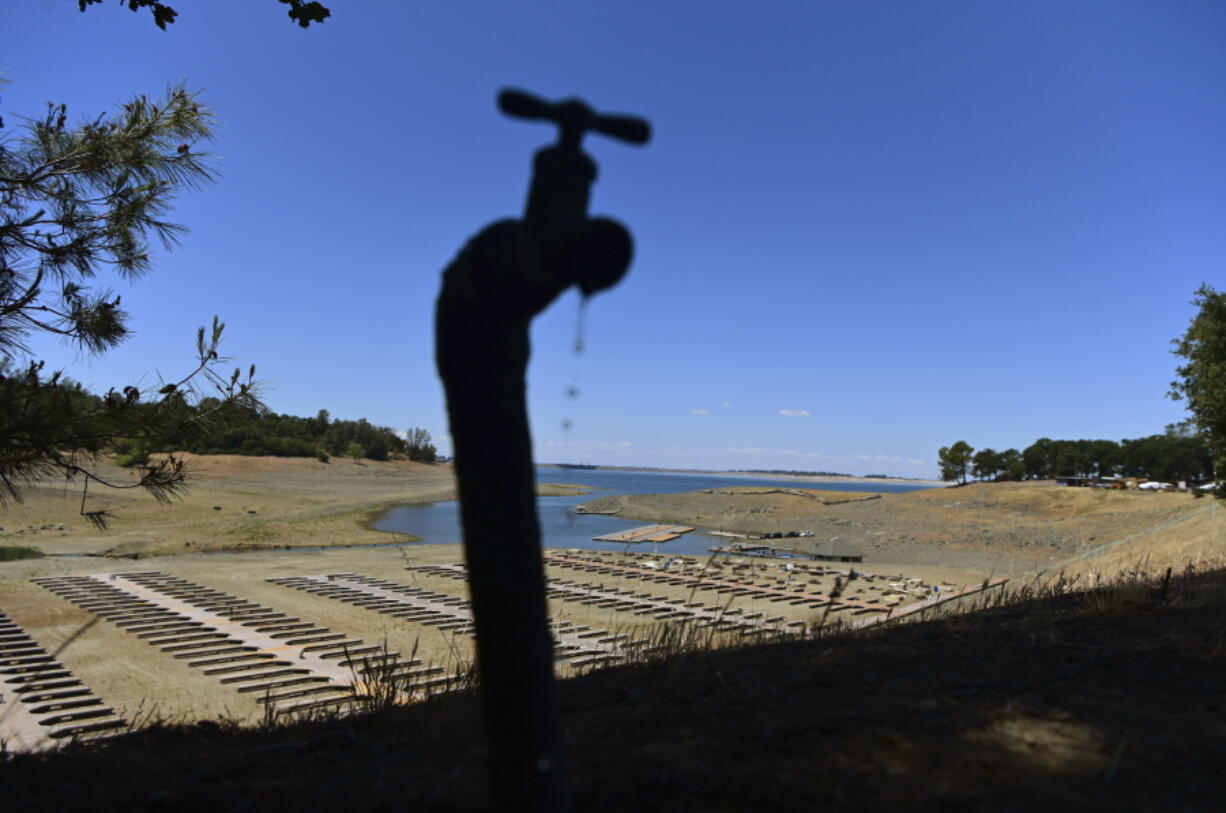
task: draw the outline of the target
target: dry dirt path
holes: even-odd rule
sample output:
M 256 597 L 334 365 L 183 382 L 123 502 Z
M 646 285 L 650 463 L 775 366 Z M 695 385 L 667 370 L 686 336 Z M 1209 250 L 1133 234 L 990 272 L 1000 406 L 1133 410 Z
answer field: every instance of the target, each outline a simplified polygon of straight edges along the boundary
M 186 601 L 179 595 L 168 594 L 155 589 L 150 585 L 158 583 L 156 574 L 125 574 L 116 579 L 108 579 L 97 575 L 89 577 L 103 584 L 111 584 L 123 591 L 154 606 L 162 607 L 226 638 L 237 642 L 250 651 L 292 661 L 295 673 L 315 676 L 338 687 L 351 682 L 352 673 L 349 668 L 331 660 L 325 660 L 317 650 L 313 651 L 308 645 L 333 636 L 326 630 L 316 628 L 295 631 L 292 638 L 286 638 L 286 632 L 277 633 L 269 627 L 251 628 L 253 610 L 242 608 L 237 599 L 231 612 L 218 613 L 216 605 L 199 606 L 196 602 Z M 334 643 L 328 648 L 335 653 L 336 647 Z M 361 642 L 348 642 L 357 647 Z M 279 626 L 288 626 L 288 622 L 282 622 Z

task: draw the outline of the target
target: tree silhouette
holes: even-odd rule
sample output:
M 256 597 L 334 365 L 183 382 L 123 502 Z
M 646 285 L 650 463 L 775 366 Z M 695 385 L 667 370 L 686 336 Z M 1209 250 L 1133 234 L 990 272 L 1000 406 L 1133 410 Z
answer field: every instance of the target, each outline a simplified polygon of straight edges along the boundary
M 288 16 L 301 27 L 306 28 L 313 22 L 321 23 L 332 14 L 328 8 L 313 0 L 278 0 L 283 4 L 289 5 Z M 167 25 L 173 24 L 179 14 L 173 7 L 159 0 L 119 0 L 120 5 L 125 5 L 133 12 L 143 8 L 149 9 L 154 22 L 161 30 L 166 30 Z M 104 0 L 78 0 L 79 9 L 83 12 L 91 5 L 100 3 Z
M 1170 396 L 1176 399 L 1185 399 L 1196 426 L 1204 434 L 1212 455 L 1217 477 L 1221 478 L 1226 467 L 1226 292 L 1220 292 L 1206 284 L 1196 290 L 1193 304 L 1199 309 L 1183 337 L 1173 341 L 1173 352 L 1186 361 L 1176 369 L 1177 379 L 1171 383 Z M 1215 491 L 1218 497 L 1226 499 L 1226 488 L 1219 486 Z
M 0 141 L 0 505 L 21 499 L 23 484 L 58 474 L 103 483 L 89 465 L 119 441 L 141 444 L 174 432 L 189 437 L 230 407 L 262 408 L 252 388 L 253 367 L 244 381 L 240 372 L 221 376 L 218 348 L 225 326 L 214 317 L 212 330 L 198 329 L 194 370 L 145 391 L 129 385 L 91 399 L 31 355 L 29 340 L 36 335 L 56 335 L 92 355 L 114 348 L 130 334 L 120 296 L 90 288 L 106 269 L 132 281 L 151 271 L 150 237 L 171 248 L 183 227 L 165 220 L 170 205 L 182 190 L 196 188 L 214 178 L 207 154 L 194 150 L 194 143 L 212 139 L 212 112 L 180 85 L 158 100 L 139 95 L 110 115 L 94 116 L 75 126 L 69 122 L 67 106 L 50 104 L 44 117 L 24 122 L 15 134 Z M 105 483 L 117 487 L 140 487 L 164 501 L 184 484 L 183 463 L 168 458 L 141 467 L 137 483 Z M 101 525 L 108 516 L 104 511 L 85 511 L 81 513 Z M 215 397 L 209 410 L 197 408 L 206 395 Z

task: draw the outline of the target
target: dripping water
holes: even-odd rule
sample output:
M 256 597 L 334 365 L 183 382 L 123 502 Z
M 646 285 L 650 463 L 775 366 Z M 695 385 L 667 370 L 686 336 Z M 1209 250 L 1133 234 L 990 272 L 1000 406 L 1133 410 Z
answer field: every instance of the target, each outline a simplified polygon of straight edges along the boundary
M 577 357 L 583 355 L 585 348 L 585 337 L 587 313 L 590 297 L 585 295 L 581 295 L 579 300 L 576 317 L 576 333 L 574 343 L 574 352 Z
M 585 340 L 587 313 L 590 297 L 585 295 L 580 295 L 576 313 L 575 334 L 572 350 L 576 358 L 570 374 L 571 383 L 565 389 L 566 398 L 573 401 L 580 397 L 580 389 L 578 385 L 581 378 L 580 359 L 585 351 Z M 564 508 L 558 511 L 556 519 L 557 524 L 565 531 L 569 531 L 576 521 L 577 516 L 571 508 Z M 562 431 L 569 433 L 573 428 L 573 420 L 569 417 L 565 417 L 561 422 Z
M 590 296 L 581 295 L 577 306 L 575 335 L 572 349 L 576 357 L 581 357 L 585 351 L 585 339 L 587 314 Z M 572 382 L 565 390 L 566 397 L 571 400 L 579 399 L 580 393 L 578 382 L 581 377 L 581 372 L 576 360 L 576 366 L 572 369 L 570 377 Z M 564 432 L 570 432 L 573 428 L 573 421 L 569 417 L 562 419 L 561 426 Z

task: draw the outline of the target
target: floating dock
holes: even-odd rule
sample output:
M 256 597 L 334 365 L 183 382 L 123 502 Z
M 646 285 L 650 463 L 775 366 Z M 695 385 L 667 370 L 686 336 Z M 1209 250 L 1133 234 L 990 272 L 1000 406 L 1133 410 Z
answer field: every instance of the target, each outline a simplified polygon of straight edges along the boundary
M 593 541 L 611 542 L 631 544 L 644 543 L 661 543 L 670 541 L 677 538 L 683 534 L 694 530 L 693 527 L 680 525 L 654 524 L 594 537 Z

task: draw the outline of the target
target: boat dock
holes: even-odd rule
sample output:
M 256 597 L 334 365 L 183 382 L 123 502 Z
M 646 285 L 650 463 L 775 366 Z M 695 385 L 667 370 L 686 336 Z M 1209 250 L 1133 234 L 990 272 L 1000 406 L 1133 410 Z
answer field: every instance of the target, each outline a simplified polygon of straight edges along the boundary
M 661 543 L 670 541 L 677 538 L 683 534 L 694 530 L 693 527 L 680 525 L 654 524 L 594 537 L 593 541 L 611 542 L 631 544 L 644 543 Z

